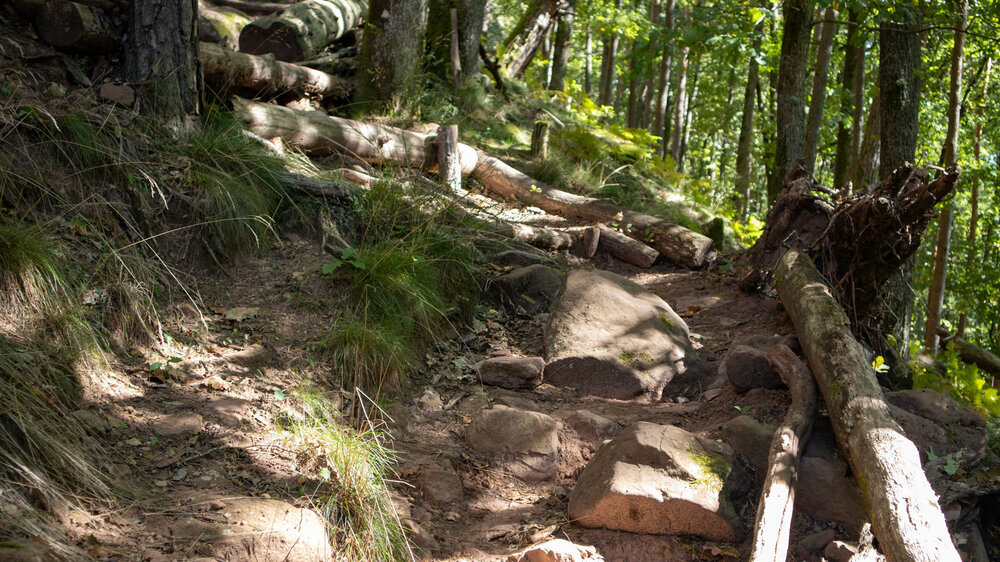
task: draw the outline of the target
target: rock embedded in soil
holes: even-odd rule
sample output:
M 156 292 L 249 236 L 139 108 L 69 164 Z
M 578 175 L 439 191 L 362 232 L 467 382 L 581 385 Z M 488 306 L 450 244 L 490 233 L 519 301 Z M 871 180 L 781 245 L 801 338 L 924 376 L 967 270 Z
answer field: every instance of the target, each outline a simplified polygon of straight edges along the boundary
M 542 382 L 542 374 L 545 364 L 544 358 L 539 357 L 500 356 L 488 359 L 477 365 L 477 371 L 482 383 L 509 389 L 533 388 Z
M 666 385 L 673 379 L 691 369 L 692 374 L 699 372 L 687 325 L 662 299 L 635 283 L 615 274 L 602 271 L 575 270 L 569 273 L 564 290 L 552 307 L 549 321 L 544 330 L 543 343 L 547 362 L 544 373 L 545 381 L 555 386 L 570 387 L 582 393 L 616 399 L 631 399 L 639 397 L 659 401 Z
M 529 313 L 536 313 L 545 311 L 561 290 L 566 276 L 562 273 L 550 267 L 537 264 L 520 268 L 496 278 L 493 282 L 502 300 L 516 309 L 520 307 Z
M 800 540 L 797 546 L 799 547 L 807 553 L 811 553 L 824 548 L 835 538 L 835 532 L 831 529 L 827 529 L 808 535 Z
M 761 424 L 751 417 L 746 415 L 741 415 L 725 423 L 722 428 L 722 438 L 736 453 L 747 459 L 754 472 L 758 485 L 763 483 L 767 475 L 769 451 L 774 434 L 774 429 Z
M 559 456 L 558 422 L 552 417 L 542 413 L 525 411 L 498 405 L 491 409 L 485 410 L 470 423 L 465 434 L 466 440 L 471 447 L 481 452 L 494 455 L 500 465 L 517 477 L 526 480 L 537 481 L 552 478 L 558 472 Z
M 647 534 L 690 534 L 717 541 L 736 541 L 739 522 L 729 498 L 730 490 L 741 485 L 746 476 L 735 462 L 735 455 L 728 447 L 673 426 L 640 422 L 622 431 L 612 440 L 600 448 L 580 476 L 570 497 L 568 511 L 570 519 L 585 527 L 598 527 Z
M 507 557 L 506 562 L 598 562 L 604 560 L 595 547 L 578 545 L 563 539 L 552 539 L 541 544 L 533 546 L 518 554 Z
M 587 410 L 576 410 L 564 416 L 563 422 L 574 430 L 584 440 L 590 443 L 600 444 L 605 440 L 613 437 L 623 428 L 618 423 L 605 417 L 599 415 Z
M 800 461 L 799 478 L 796 488 L 795 502 L 794 507 L 814 520 L 839 523 L 851 538 L 857 538 L 863 525 L 868 519 L 860 489 L 854 479 L 846 475 L 842 466 L 818 457 L 803 456 Z
M 929 389 L 913 389 L 885 393 L 892 415 L 899 422 L 908 438 L 914 442 L 920 453 L 922 462 L 927 462 L 929 453 L 932 449 L 934 454 L 942 457 L 962 451 L 962 461 L 971 464 L 985 456 L 989 438 L 985 420 L 978 412 L 964 407 L 948 396 Z
M 445 504 L 460 502 L 464 495 L 464 488 L 460 477 L 449 460 L 445 459 L 422 470 L 417 480 L 418 487 L 426 499 L 434 503 Z
M 202 416 L 196 413 L 190 412 L 185 413 L 169 414 L 161 417 L 154 422 L 153 427 L 155 432 L 164 437 L 176 437 L 188 435 L 200 432 L 204 426 L 204 422 Z

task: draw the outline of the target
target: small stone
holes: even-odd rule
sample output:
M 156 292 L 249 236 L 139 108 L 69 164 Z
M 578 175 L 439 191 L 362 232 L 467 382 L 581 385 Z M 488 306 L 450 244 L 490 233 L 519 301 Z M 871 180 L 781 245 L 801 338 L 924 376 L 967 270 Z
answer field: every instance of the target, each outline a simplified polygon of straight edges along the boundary
M 453 467 L 450 461 L 445 460 L 435 466 L 429 467 L 422 471 L 417 481 L 417 485 L 427 500 L 437 503 L 455 503 L 463 500 L 464 490 L 461 479 Z
M 225 502 L 218 500 L 213 500 L 208 503 L 208 508 L 212 511 L 220 511 L 226 507 Z
M 823 551 L 823 556 L 830 562 L 848 562 L 857 552 L 857 547 L 842 541 L 836 540 L 829 543 Z
M 580 562 L 585 561 L 596 562 L 604 560 L 595 547 L 578 545 L 564 539 L 554 539 L 544 543 L 531 547 L 521 553 L 509 556 L 506 562 Z
M 176 482 L 183 480 L 188 474 L 188 470 L 185 468 L 181 468 L 176 471 L 172 478 Z
M 159 487 L 165 487 L 169 484 L 167 480 L 156 480 L 155 479 L 154 484 Z
M 439 394 L 432 388 L 426 388 L 421 395 L 416 401 L 416 406 L 421 410 L 428 412 L 435 412 L 443 410 L 443 402 Z
M 97 97 L 101 101 L 111 102 L 124 107 L 133 107 L 135 100 L 135 94 L 133 88 L 124 84 L 117 84 L 108 82 L 101 85 L 98 91 Z
M 545 360 L 540 357 L 528 357 L 502 356 L 488 359 L 478 365 L 477 372 L 483 383 L 510 389 L 531 388 L 539 385 L 542 380 L 542 372 L 545 366 Z
M 411 537 L 415 545 L 426 551 L 435 550 L 439 548 L 439 544 L 433 535 L 422 527 L 419 523 L 411 519 L 404 520 L 404 525 L 409 529 Z
M 201 386 L 212 390 L 221 391 L 229 389 L 231 385 L 226 381 L 219 376 L 215 375 L 206 379 L 201 382 Z
M 825 548 L 835 537 L 835 532 L 831 529 L 827 529 L 808 535 L 799 541 L 798 546 L 810 553 Z

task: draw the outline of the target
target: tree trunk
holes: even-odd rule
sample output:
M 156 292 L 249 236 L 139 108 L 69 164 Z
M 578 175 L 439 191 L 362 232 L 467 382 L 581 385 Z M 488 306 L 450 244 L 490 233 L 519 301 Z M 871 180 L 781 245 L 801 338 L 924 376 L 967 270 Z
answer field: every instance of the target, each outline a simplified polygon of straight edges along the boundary
M 106 53 L 120 48 L 121 32 L 110 17 L 103 10 L 67 0 L 46 0 L 35 13 L 34 26 L 39 38 L 46 43 L 55 47 L 75 50 L 86 53 Z
M 313 58 L 332 42 L 360 24 L 367 17 L 369 4 L 366 0 L 308 0 L 300 3 L 289 5 L 282 11 L 256 20 L 242 30 L 239 42 L 241 52 L 259 55 L 272 53 L 279 61 L 294 62 Z
M 878 134 L 880 123 L 882 118 L 881 103 L 881 96 L 875 96 L 872 101 L 864 128 L 863 140 L 860 146 L 858 155 L 852 165 L 852 183 L 855 192 L 865 192 L 868 187 L 877 181 L 877 173 L 879 166 L 881 143 Z
M 462 174 L 461 161 L 458 143 L 458 125 L 440 126 L 436 137 L 437 148 L 437 157 L 439 174 L 443 182 L 454 192 L 460 190 L 462 186 Z
M 880 65 L 878 78 L 881 101 L 881 121 L 879 129 L 880 145 L 880 156 L 879 177 L 884 178 L 906 162 L 914 162 L 917 140 L 920 92 L 918 80 L 920 66 L 921 42 L 919 31 L 920 13 L 917 7 L 905 4 L 898 5 L 893 13 L 894 21 L 883 22 L 879 30 Z
M 136 89 L 136 108 L 142 113 L 162 118 L 179 135 L 195 129 L 200 112 L 202 84 L 198 57 L 197 0 L 165 0 L 157 3 L 133 1 L 129 5 L 128 30 L 125 48 L 125 76 Z
M 925 350 L 932 355 L 938 350 L 937 328 L 940 322 L 945 296 L 947 277 L 947 264 L 951 243 L 953 206 L 949 200 L 940 214 L 933 273 L 929 289 L 925 330 Z M 960 123 L 962 76 L 965 30 L 968 17 L 968 0 L 959 0 L 959 18 L 955 25 L 953 47 L 951 61 L 948 118 L 948 125 L 943 153 L 943 165 L 948 168 L 956 164 L 958 145 L 958 134 Z
M 612 256 L 641 268 L 650 268 L 660 255 L 658 251 L 635 239 L 616 230 L 611 229 L 603 225 L 599 225 L 600 234 L 599 239 L 599 246 L 607 250 Z
M 602 56 L 602 64 L 599 89 L 599 105 L 606 106 L 612 105 L 612 95 L 614 91 L 615 79 L 615 74 L 619 41 L 619 35 L 615 32 L 613 32 L 605 39 Z M 621 10 L 622 0 L 615 0 L 615 10 Z
M 838 127 L 833 186 L 836 189 L 844 188 L 850 181 L 850 173 L 852 162 L 857 158 L 860 141 L 861 108 L 864 98 L 864 59 L 865 43 L 864 34 L 858 29 L 861 22 L 859 9 L 851 9 L 849 13 L 849 22 L 844 54 L 844 64 L 841 76 L 842 91 L 840 108 L 841 116 Z M 844 117 L 851 114 L 852 120 L 850 127 L 846 126 Z
M 814 172 L 825 101 L 830 61 L 832 56 L 833 40 L 837 30 L 837 23 L 838 11 L 831 6 L 826 8 L 819 45 L 818 45 L 810 105 L 803 149 L 805 166 L 810 173 Z
M 672 65 L 672 52 L 673 38 L 668 38 L 664 43 L 660 60 L 658 77 L 658 90 L 654 113 L 653 134 L 660 137 L 658 148 L 658 154 L 662 159 L 668 151 L 669 142 L 667 131 L 668 115 L 667 111 Z M 664 10 L 665 14 L 664 36 L 669 37 L 673 31 L 673 14 L 676 0 L 667 0 Z
M 554 16 L 560 4 L 557 0 L 538 0 L 529 5 L 524 15 L 507 43 L 506 53 L 512 56 L 507 66 L 507 75 L 516 79 L 521 78 L 540 47 L 551 27 Z
M 802 155 L 804 140 L 804 89 L 809 46 L 812 4 L 811 0 L 783 0 L 782 13 L 784 20 L 777 88 L 776 133 L 774 162 L 767 189 L 768 203 L 773 203 L 777 197 L 785 177 L 793 168 Z
M 349 98 L 353 89 L 351 81 L 309 68 L 279 61 L 271 57 L 262 57 L 234 52 L 211 43 L 201 42 L 199 57 L 201 62 L 205 80 L 208 84 L 223 92 L 235 90 L 253 93 L 254 95 L 275 96 L 288 93 L 317 95 L 342 100 Z
M 576 4 L 576 0 L 568 0 L 564 9 L 560 12 L 555 40 L 551 77 L 548 84 L 548 90 L 564 91 L 564 82 L 571 50 L 572 27 Z
M 677 65 L 677 80 L 676 93 L 674 97 L 674 111 L 672 137 L 670 148 L 670 154 L 676 164 L 680 167 L 683 134 L 684 128 L 684 118 L 687 112 L 687 77 L 690 49 L 685 43 L 681 48 Z M 687 21 L 690 16 L 690 8 L 685 5 L 683 22 Z
M 399 95 L 419 70 L 424 50 L 424 36 L 426 24 L 426 0 L 372 0 L 370 10 L 373 15 L 366 25 L 360 56 L 359 65 L 357 101 L 363 105 L 383 105 Z
M 592 44 L 592 36 L 589 22 L 585 28 L 585 46 L 584 85 L 584 92 L 588 97 L 592 97 L 592 83 L 593 67 Z
M 452 7 L 456 8 L 457 19 L 459 59 L 464 78 L 479 75 L 480 64 L 478 51 L 485 17 L 486 0 L 429 0 L 428 5 L 427 30 L 427 49 L 430 55 L 428 59 L 428 70 L 443 80 L 451 80 L 449 61 L 451 57 L 451 19 L 450 12 Z
M 659 42 L 653 40 L 652 35 L 647 45 L 648 57 L 642 66 L 645 79 L 642 90 L 641 101 L 641 128 L 651 131 L 653 116 L 652 107 L 656 84 L 656 75 L 650 70 L 657 58 L 657 54 L 660 49 Z M 651 0 L 650 9 L 650 27 L 654 32 L 657 27 L 660 14 L 660 5 L 659 0 Z
M 868 353 L 847 328 L 851 323 L 832 295 L 832 290 L 807 255 L 790 249 L 779 261 L 775 274 L 778 295 L 794 324 L 805 355 L 825 401 L 838 440 L 862 489 L 880 549 L 889 560 L 950 561 L 958 562 L 960 558 L 952 542 L 935 494 L 922 469 L 919 453 L 892 416 L 874 374 Z
M 972 270 L 975 260 L 975 245 L 977 234 L 979 211 L 979 182 L 975 180 L 972 184 L 972 192 L 970 198 L 970 221 L 966 244 L 968 251 L 965 266 L 967 272 Z M 984 115 L 984 110 L 992 64 L 992 58 L 988 57 L 986 62 L 985 77 L 977 110 L 977 119 L 976 138 L 974 146 L 974 155 L 978 165 L 980 162 L 980 153 L 982 138 Z M 964 335 L 968 317 L 963 307 L 956 330 L 956 335 L 960 337 Z
M 756 25 L 754 32 L 755 37 L 749 63 L 748 76 L 744 94 L 743 113 L 737 151 L 737 180 L 736 193 L 738 204 L 738 213 L 741 221 L 747 221 L 749 216 L 751 173 L 750 148 L 753 140 L 754 128 L 755 93 L 757 89 L 759 74 L 759 66 L 757 59 L 762 45 L 763 27 L 763 20 Z
M 694 108 L 697 100 L 699 89 L 699 80 L 698 82 L 700 53 L 699 53 L 691 67 L 692 68 L 690 84 L 691 93 L 686 96 L 685 105 L 685 113 L 683 121 L 683 131 L 677 162 L 679 171 L 684 171 L 685 166 L 684 163 L 688 148 L 691 129 L 691 123 L 693 122 Z
M 768 359 L 790 391 L 791 403 L 782 423 L 772 439 L 768 461 L 768 470 L 757 511 L 753 546 L 749 558 L 751 562 L 769 562 L 786 560 L 792 521 L 799 459 L 809 439 L 816 408 L 816 390 L 812 375 L 806 366 L 785 344 L 778 344 L 767 353 Z
M 227 8 L 216 8 L 203 1 L 199 1 L 199 35 L 200 41 L 218 44 L 230 50 L 238 49 L 239 35 L 243 28 L 251 22 L 250 18 L 238 10 Z

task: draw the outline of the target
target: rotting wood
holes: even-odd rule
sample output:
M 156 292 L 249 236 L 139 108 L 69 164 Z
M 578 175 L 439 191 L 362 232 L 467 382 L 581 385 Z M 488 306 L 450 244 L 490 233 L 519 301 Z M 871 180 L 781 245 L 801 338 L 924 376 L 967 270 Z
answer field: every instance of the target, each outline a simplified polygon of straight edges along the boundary
M 350 97 L 352 90 L 351 82 L 342 78 L 309 68 L 276 60 L 271 56 L 258 56 L 235 52 L 211 43 L 201 42 L 200 47 L 199 58 L 202 64 L 205 81 L 221 91 L 235 90 L 252 92 L 256 95 L 274 96 L 289 93 L 319 95 L 342 101 Z
M 101 9 L 66 0 L 46 0 L 41 8 L 35 13 L 34 26 L 39 38 L 46 43 L 58 48 L 65 48 L 87 53 L 106 53 L 118 49 L 121 44 L 121 30 L 107 13 Z
M 768 359 L 790 391 L 791 404 L 771 443 L 768 464 L 768 470 L 757 511 L 753 546 L 750 555 L 750 562 L 768 562 L 786 559 L 790 536 L 796 485 L 798 478 L 798 462 L 810 435 L 816 408 L 816 389 L 811 373 L 804 363 L 785 345 L 779 343 L 768 352 Z
M 271 53 L 279 60 L 289 62 L 300 61 L 314 57 L 328 45 L 361 23 L 367 14 L 368 2 L 363 0 L 308 0 L 287 7 L 282 11 L 256 20 L 242 30 L 239 40 L 240 52 L 259 55 Z
M 599 241 L 599 246 L 604 248 L 613 256 L 621 260 L 642 268 L 649 268 L 660 255 L 658 251 L 643 243 L 632 238 L 625 234 L 602 225 L 597 225 L 600 232 Z
M 960 557 L 952 543 L 944 517 L 921 465 L 918 451 L 893 418 L 876 379 L 868 352 L 853 336 L 847 316 L 833 296 L 832 290 L 806 253 L 791 248 L 779 260 L 774 272 L 776 289 L 783 305 L 793 321 L 806 358 L 829 411 L 837 439 L 862 489 L 880 548 L 889 560 L 912 561 L 959 561 Z
M 693 269 L 702 267 L 715 257 L 712 239 L 681 226 L 644 214 L 624 209 L 609 201 L 572 194 L 544 184 L 500 160 L 465 144 L 458 143 L 459 159 L 463 175 L 469 175 L 493 195 L 535 206 L 547 212 L 592 223 L 616 221 L 628 228 L 629 235 L 652 246 L 671 262 Z M 431 148 L 434 136 L 386 126 L 366 123 L 235 98 L 234 113 L 252 132 L 264 138 L 278 137 L 307 151 L 323 153 L 344 153 L 369 163 L 401 165 L 431 172 L 437 171 L 437 161 Z
M 593 258 L 599 246 L 601 230 L 598 226 L 591 226 L 584 230 L 581 235 L 581 253 L 583 257 L 589 259 Z

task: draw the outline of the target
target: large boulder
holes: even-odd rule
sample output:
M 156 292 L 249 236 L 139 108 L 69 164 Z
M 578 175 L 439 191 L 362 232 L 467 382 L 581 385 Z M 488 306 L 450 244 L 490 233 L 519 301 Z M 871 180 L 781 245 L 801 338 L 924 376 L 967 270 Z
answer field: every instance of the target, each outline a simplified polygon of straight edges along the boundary
M 775 430 L 760 423 L 750 416 L 741 415 L 725 423 L 722 427 L 722 439 L 738 454 L 747 460 L 754 472 L 758 485 L 762 484 L 767 476 L 769 453 Z
M 600 448 L 580 476 L 569 500 L 568 513 L 571 519 L 586 527 L 598 527 L 647 534 L 691 534 L 717 541 L 736 541 L 738 532 L 738 518 L 730 502 L 730 490 L 746 487 L 747 476 L 734 461 L 735 455 L 728 447 L 673 426 L 640 422 L 622 431 L 608 443 Z
M 571 387 L 582 393 L 618 399 L 632 399 L 638 397 L 659 400 L 667 383 L 690 369 L 694 374 L 695 353 L 691 344 L 687 325 L 662 299 L 637 284 L 610 272 L 576 269 L 568 274 L 564 290 L 552 307 L 549 321 L 544 330 L 543 340 L 546 362 L 544 380 L 555 386 Z
M 913 389 L 885 393 L 892 415 L 901 426 L 905 434 L 917 446 L 923 462 L 927 462 L 930 451 L 939 456 L 955 455 L 957 461 L 968 464 L 978 461 L 985 455 L 988 442 L 988 435 L 985 419 L 978 413 L 962 406 L 948 396 L 929 389 Z
M 559 450 L 558 421 L 545 414 L 496 405 L 491 409 L 485 410 L 471 422 L 466 431 L 465 438 L 471 447 L 481 452 L 492 454 L 500 465 L 519 478 L 536 481 L 551 478 L 557 474 L 559 466 Z

